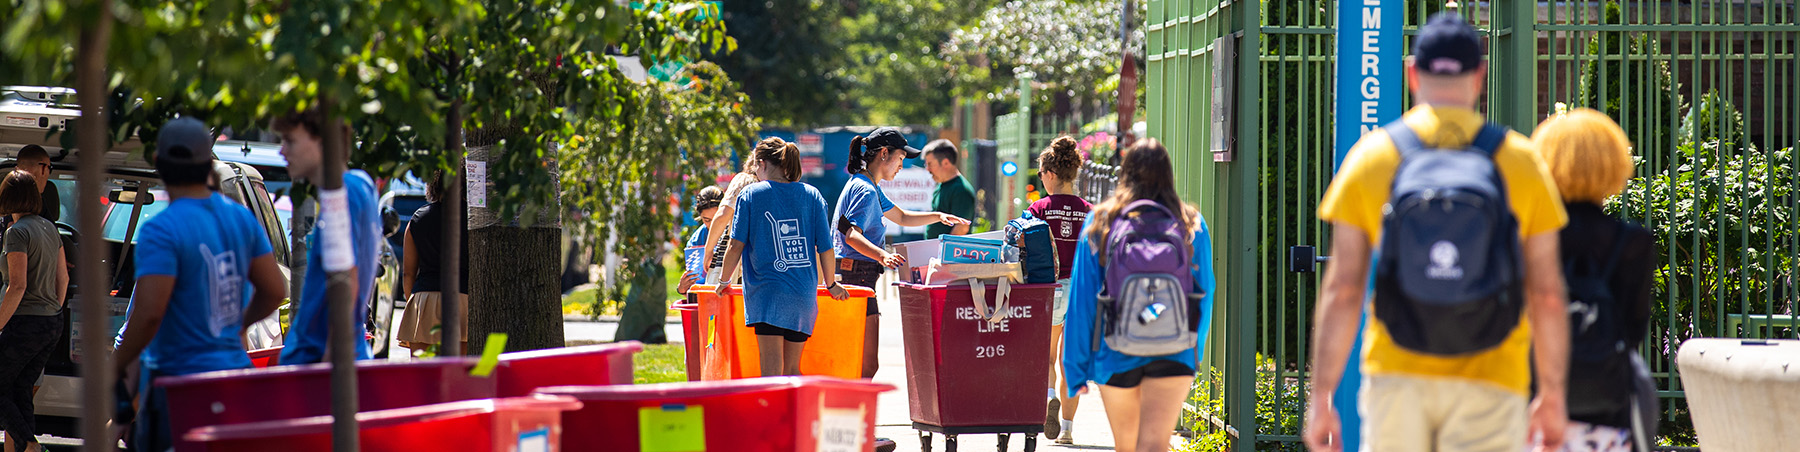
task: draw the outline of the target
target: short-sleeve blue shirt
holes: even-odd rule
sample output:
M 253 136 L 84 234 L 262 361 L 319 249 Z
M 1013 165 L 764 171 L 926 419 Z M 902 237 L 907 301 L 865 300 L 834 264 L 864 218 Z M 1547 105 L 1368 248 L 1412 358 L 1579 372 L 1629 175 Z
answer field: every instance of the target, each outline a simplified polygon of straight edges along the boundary
M 684 256 L 685 272 L 696 275 L 695 284 L 705 284 L 705 274 L 699 269 L 705 257 L 703 246 L 709 233 L 709 228 L 703 225 L 696 229 L 686 242 L 684 248 Z
M 166 276 L 176 278 L 163 320 L 142 358 L 145 367 L 166 375 L 182 375 L 219 370 L 250 368 L 251 364 L 240 338 L 244 312 L 253 294 L 248 275 L 252 259 L 271 254 L 272 249 L 267 236 L 252 213 L 246 208 L 215 192 L 208 199 L 174 198 L 165 210 L 144 223 L 139 234 L 135 253 L 135 277 Z
M 885 195 L 881 188 L 864 175 L 856 174 L 846 183 L 837 202 L 838 207 L 831 222 L 831 230 L 837 257 L 874 262 L 874 258 L 863 255 L 848 244 L 843 235 L 836 227 L 840 220 L 846 221 L 862 231 L 863 236 L 878 248 L 885 243 L 885 224 L 882 217 L 887 211 L 895 208 L 895 204 Z
M 328 275 L 322 263 L 322 244 L 319 229 L 315 228 L 309 238 L 308 263 L 299 303 L 294 307 L 290 326 L 280 358 L 282 364 L 309 364 L 323 361 L 329 330 L 329 311 L 326 296 Z M 366 319 L 375 278 L 379 265 L 377 254 L 382 240 L 380 215 L 376 201 L 373 180 L 363 171 L 347 171 L 343 177 L 344 188 L 347 192 L 354 256 L 357 273 L 357 290 L 354 319 Z M 366 327 L 362 320 L 354 323 L 354 336 L 358 338 L 357 359 L 369 359 L 371 355 L 369 344 L 360 338 L 365 337 Z
M 764 181 L 747 186 L 738 197 L 732 228 L 733 240 L 743 242 L 743 259 L 746 324 L 764 323 L 810 335 L 817 315 L 816 302 L 819 270 L 815 262 L 819 254 L 827 250 L 825 242 L 829 238 L 825 203 L 821 194 L 812 186 L 798 182 L 783 183 Z

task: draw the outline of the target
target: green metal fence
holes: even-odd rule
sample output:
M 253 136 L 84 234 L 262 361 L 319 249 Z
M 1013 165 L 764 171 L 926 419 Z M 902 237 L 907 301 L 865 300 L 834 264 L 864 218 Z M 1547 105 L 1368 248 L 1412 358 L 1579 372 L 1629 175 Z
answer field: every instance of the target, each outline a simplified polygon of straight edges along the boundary
M 1527 134 L 1558 106 L 1599 108 L 1621 122 L 1634 142 L 1640 177 L 1608 208 L 1657 232 L 1662 253 L 1653 336 L 1643 348 L 1667 400 L 1663 431 L 1677 444 L 1693 440 L 1672 355 L 1681 340 L 1691 337 L 1794 337 L 1800 236 L 1795 227 L 1797 177 L 1793 149 L 1800 133 L 1800 1 L 1693 1 L 1623 3 L 1493 1 L 1410 4 L 1406 17 L 1408 41 L 1423 17 L 1445 8 L 1463 15 L 1489 35 L 1490 77 L 1482 109 L 1496 120 Z M 1317 275 L 1286 272 L 1287 247 L 1295 245 L 1327 246 L 1331 237 L 1314 212 L 1332 175 L 1335 3 L 1328 0 L 1273 1 L 1253 3 L 1213 0 L 1150 1 L 1147 28 L 1149 133 L 1173 149 L 1183 196 L 1200 206 L 1214 229 L 1220 296 L 1205 364 L 1223 378 L 1203 380 L 1199 397 L 1215 406 L 1198 413 L 1200 434 L 1227 435 L 1236 450 L 1297 450 Z M 1229 153 L 1221 156 L 1215 130 L 1231 131 Z M 1211 126 L 1221 110 L 1233 122 L 1220 129 Z M 1219 75 L 1230 76 L 1223 92 L 1211 88 Z M 1216 92 L 1236 98 L 1215 108 Z

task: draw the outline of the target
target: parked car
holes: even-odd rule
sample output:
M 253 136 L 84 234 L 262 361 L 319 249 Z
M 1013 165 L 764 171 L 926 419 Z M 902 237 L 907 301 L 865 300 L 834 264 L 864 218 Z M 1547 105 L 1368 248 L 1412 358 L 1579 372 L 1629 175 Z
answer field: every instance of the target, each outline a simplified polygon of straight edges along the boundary
M 270 198 L 278 220 L 275 225 L 281 232 L 278 240 L 286 242 L 293 236 L 303 241 L 307 230 L 296 236 L 292 230 L 294 208 L 293 183 L 287 171 L 286 162 L 277 144 L 226 140 L 215 143 L 214 154 L 219 160 L 247 166 L 265 177 L 272 174 L 280 180 L 260 180 L 266 188 L 265 197 Z M 398 247 L 389 245 L 395 239 L 391 238 L 378 246 L 380 266 L 377 270 L 376 289 L 372 291 L 366 323 L 372 354 L 378 358 L 388 357 L 396 302 L 400 268 Z M 305 265 L 305 254 L 280 255 L 276 258 L 303 272 Z M 384 221 L 384 236 L 398 237 L 396 226 Z M 316 204 L 304 203 L 305 208 L 314 209 L 310 214 L 316 217 Z M 297 295 L 300 283 L 294 282 L 289 285 Z M 312 221 L 303 221 L 308 226 Z
M 59 136 L 47 133 L 52 126 L 65 126 L 79 116 L 77 107 L 59 102 L 73 91 L 60 88 L 0 87 L 0 156 L 0 173 L 15 168 L 17 152 L 26 145 L 38 144 L 52 155 L 53 185 L 61 193 L 62 215 L 56 224 L 60 232 L 77 246 L 106 246 L 106 259 L 93 264 L 71 259 L 71 265 L 101 265 L 114 277 L 112 285 L 101 290 L 108 298 L 108 311 L 98 315 L 115 334 L 125 321 L 134 284 L 131 254 L 138 228 L 167 205 L 155 170 L 139 153 L 142 146 L 135 138 L 97 155 L 108 163 L 105 180 L 99 182 L 108 194 L 104 198 L 81 199 L 76 189 L 78 161 L 84 154 L 62 148 Z M 286 179 L 285 160 L 280 159 L 277 144 L 224 141 L 216 145 L 215 152 L 222 161 L 215 166 L 220 192 L 250 208 L 265 229 L 284 277 L 291 277 L 287 218 L 292 216 L 292 208 L 280 209 L 258 165 Z M 78 341 L 81 322 L 87 319 L 74 301 L 82 290 L 73 279 L 69 291 L 70 322 L 48 365 L 34 400 L 40 433 L 65 437 L 77 437 L 80 411 L 79 348 L 70 346 Z M 379 290 L 371 298 L 371 332 L 380 332 L 375 344 L 384 355 L 393 307 L 390 287 L 396 285 L 399 266 L 394 254 L 384 246 Z M 276 315 L 259 322 L 249 330 L 249 348 L 256 349 L 280 345 L 285 327 Z M 82 201 L 106 204 L 102 230 L 77 232 L 78 205 Z

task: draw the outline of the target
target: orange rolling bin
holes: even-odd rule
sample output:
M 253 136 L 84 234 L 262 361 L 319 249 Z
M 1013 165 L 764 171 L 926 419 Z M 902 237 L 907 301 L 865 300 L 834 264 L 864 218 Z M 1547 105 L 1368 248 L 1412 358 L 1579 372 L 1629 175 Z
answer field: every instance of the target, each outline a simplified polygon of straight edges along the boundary
M 695 285 L 689 292 L 697 295 L 698 309 L 697 320 L 701 327 L 699 345 L 702 357 L 701 380 L 721 380 L 760 377 L 759 350 L 753 329 L 745 325 L 742 285 L 733 285 L 728 299 L 717 297 L 714 285 Z M 818 315 L 812 335 L 803 350 L 800 368 L 802 374 L 829 376 L 851 379 L 861 378 L 863 362 L 862 353 L 866 323 L 867 299 L 876 295 L 872 289 L 856 286 L 845 286 L 851 295 L 846 300 L 833 300 L 827 290 L 820 288 L 817 293 Z

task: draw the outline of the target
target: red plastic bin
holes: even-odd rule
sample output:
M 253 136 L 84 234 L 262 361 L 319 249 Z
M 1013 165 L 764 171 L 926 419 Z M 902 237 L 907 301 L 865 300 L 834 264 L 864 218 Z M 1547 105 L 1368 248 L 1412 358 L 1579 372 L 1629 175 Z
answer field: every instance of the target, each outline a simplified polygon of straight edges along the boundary
M 845 286 L 850 296 L 844 300 L 834 300 L 827 289 L 819 288 L 815 294 L 818 311 L 811 338 L 805 343 L 800 362 L 800 374 L 854 379 L 861 377 L 863 368 L 863 344 L 866 339 L 867 299 L 877 294 L 871 289 L 858 286 Z M 753 329 L 746 325 L 742 285 L 731 286 L 728 299 L 716 296 L 716 285 L 694 285 L 690 292 L 696 295 L 699 310 L 696 319 L 703 324 L 701 334 L 701 380 L 720 380 L 761 376 L 758 344 Z
M 359 445 L 363 451 L 425 451 L 544 452 L 561 450 L 561 416 L 563 412 L 579 408 L 581 403 L 569 397 L 529 397 L 476 400 L 358 413 Z M 332 448 L 332 420 L 329 415 L 304 418 L 199 428 L 183 436 L 192 445 L 181 450 L 206 452 L 225 451 L 279 452 L 322 451 Z
M 752 452 L 781 452 L 831 450 L 872 450 L 878 393 L 894 389 L 891 385 L 830 377 L 809 376 L 805 377 L 781 377 L 625 386 L 541 388 L 538 394 L 569 395 L 583 402 L 582 409 L 563 413 L 563 447 L 572 451 L 600 450 L 643 451 L 639 430 L 646 427 L 639 420 L 669 412 L 700 411 L 701 424 L 693 428 L 702 432 L 705 450 Z
M 1009 317 L 994 326 L 977 316 L 968 285 L 921 285 L 897 282 L 900 296 L 911 419 L 919 429 L 949 434 L 966 433 L 1033 433 L 1042 432 L 1050 361 L 1051 306 L 1058 284 L 1011 284 Z M 992 308 L 996 287 L 988 286 L 986 304 Z
M 700 322 L 699 307 L 698 303 L 686 302 L 673 305 L 673 309 L 680 313 L 683 328 L 684 344 L 685 368 L 688 381 L 701 381 L 702 366 L 701 343 L 702 332 L 704 328 Z M 688 295 L 689 300 L 695 299 L 696 295 Z
M 232 370 L 159 378 L 154 383 L 166 389 L 172 432 L 178 435 L 199 427 L 312 417 L 331 414 L 330 366 L 322 363 L 257 369 Z M 374 411 L 494 397 L 495 386 L 492 379 L 468 375 L 478 359 L 470 356 L 403 361 L 357 361 L 358 411 Z M 192 444 L 177 443 L 177 449 L 184 450 Z
M 248 354 L 251 359 L 254 368 L 264 368 L 279 365 L 279 353 L 283 350 L 283 346 L 277 346 L 268 348 L 249 351 Z
M 635 341 L 617 343 L 507 353 L 499 355 L 499 365 L 495 371 L 495 396 L 500 397 L 516 397 L 528 395 L 537 388 L 551 386 L 633 384 L 633 355 L 642 350 L 643 345 Z

